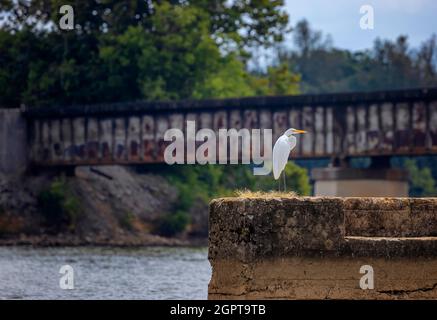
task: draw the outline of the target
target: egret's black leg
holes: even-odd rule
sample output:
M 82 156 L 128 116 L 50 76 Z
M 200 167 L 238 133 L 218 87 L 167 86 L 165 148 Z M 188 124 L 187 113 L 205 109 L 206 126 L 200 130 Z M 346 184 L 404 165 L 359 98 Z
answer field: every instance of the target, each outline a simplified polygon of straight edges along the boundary
M 284 188 L 284 192 L 286 192 L 286 175 L 285 170 L 284 168 L 283 174 L 283 178 Z

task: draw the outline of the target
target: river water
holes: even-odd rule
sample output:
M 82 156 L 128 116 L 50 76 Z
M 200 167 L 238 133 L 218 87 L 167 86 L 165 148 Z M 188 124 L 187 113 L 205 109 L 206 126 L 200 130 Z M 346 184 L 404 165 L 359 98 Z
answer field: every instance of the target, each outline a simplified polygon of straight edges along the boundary
M 0 299 L 207 299 L 207 287 L 211 274 L 211 270 L 207 257 L 207 248 L 161 247 L 131 248 L 83 247 L 55 248 L 0 247 Z M 69 265 L 73 269 L 67 268 L 68 276 L 67 283 L 74 284 L 74 289 L 69 290 L 61 289 L 60 282 L 66 283 L 64 274 L 59 273 L 63 265 Z M 74 274 L 71 282 L 70 274 Z

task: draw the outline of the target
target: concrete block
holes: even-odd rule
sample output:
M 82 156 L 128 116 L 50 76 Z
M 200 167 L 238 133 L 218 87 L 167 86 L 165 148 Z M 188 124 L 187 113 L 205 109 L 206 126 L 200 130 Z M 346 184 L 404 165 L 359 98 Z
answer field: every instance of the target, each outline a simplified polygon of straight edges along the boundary
M 360 198 L 314 197 L 261 198 L 224 198 L 213 200 L 210 205 L 209 259 L 212 267 L 212 276 L 209 286 L 209 299 L 421 299 L 437 299 L 437 198 L 418 199 L 406 198 Z M 374 288 L 365 290 L 360 285 L 360 280 L 363 275 L 360 270 L 363 265 L 370 265 L 373 270 Z

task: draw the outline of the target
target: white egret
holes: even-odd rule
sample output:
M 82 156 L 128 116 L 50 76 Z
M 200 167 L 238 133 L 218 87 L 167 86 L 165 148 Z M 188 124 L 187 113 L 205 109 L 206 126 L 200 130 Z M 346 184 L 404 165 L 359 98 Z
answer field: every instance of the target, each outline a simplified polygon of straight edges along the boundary
M 288 161 L 289 155 L 290 153 L 296 145 L 296 139 L 295 134 L 299 134 L 306 133 L 306 131 L 292 128 L 286 130 L 284 134 L 278 138 L 274 146 L 273 151 L 273 171 L 274 179 L 277 180 L 285 168 Z M 285 170 L 284 173 L 284 192 L 286 187 L 285 184 Z

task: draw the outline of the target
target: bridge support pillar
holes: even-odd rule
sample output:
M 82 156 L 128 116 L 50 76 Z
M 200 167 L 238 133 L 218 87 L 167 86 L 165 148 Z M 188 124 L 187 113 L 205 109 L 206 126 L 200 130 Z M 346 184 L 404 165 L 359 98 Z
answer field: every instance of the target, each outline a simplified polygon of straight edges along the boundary
M 28 161 L 27 130 L 26 122 L 22 115 L 22 111 L 19 109 L 2 109 L 0 112 L 0 175 L 15 176 L 24 173 L 27 168 Z
M 315 196 L 367 197 L 408 197 L 408 172 L 402 169 L 384 168 L 368 168 L 364 169 L 336 167 L 329 167 L 327 168 L 317 168 L 312 170 L 311 174 L 313 179 L 315 180 L 314 191 Z

